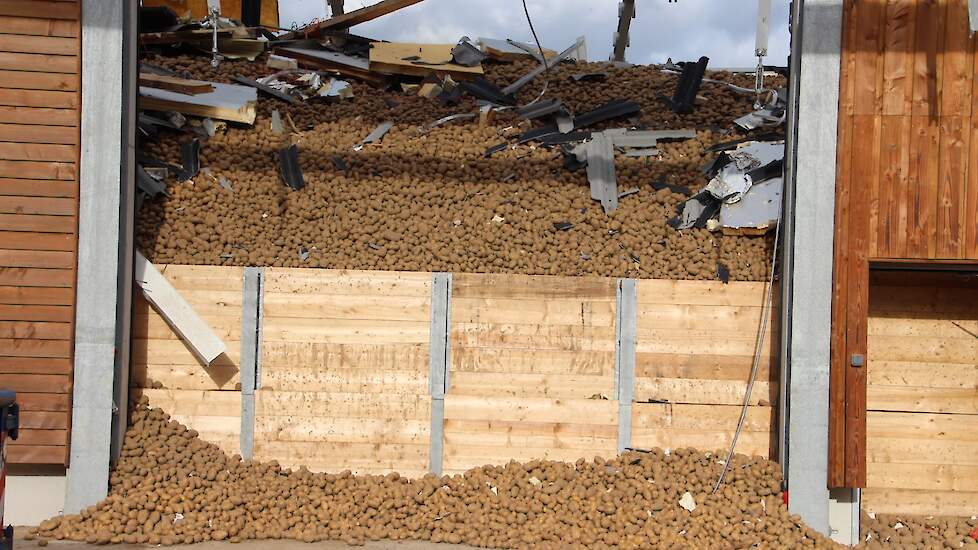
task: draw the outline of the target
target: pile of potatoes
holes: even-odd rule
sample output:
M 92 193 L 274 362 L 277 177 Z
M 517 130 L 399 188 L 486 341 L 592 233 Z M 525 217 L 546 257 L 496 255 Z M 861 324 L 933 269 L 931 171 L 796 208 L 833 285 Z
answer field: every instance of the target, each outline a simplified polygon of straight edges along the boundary
M 908 548 L 945 548 L 978 550 L 978 518 L 973 516 L 969 518 L 897 515 L 893 514 L 870 514 L 863 512 L 861 519 L 861 543 L 859 547 L 868 550 L 899 547 Z
M 119 462 L 110 477 L 110 496 L 75 515 L 52 518 L 31 531 L 28 537 L 42 541 L 65 539 L 93 543 L 142 543 L 167 545 L 211 540 L 292 539 L 306 541 L 339 540 L 354 544 L 383 539 L 461 543 L 490 548 L 748 548 L 830 548 L 831 543 L 790 515 L 782 504 L 779 466 L 765 459 L 736 456 L 721 491 L 711 492 L 722 465 L 718 455 L 685 449 L 634 453 L 608 460 L 597 458 L 569 463 L 538 461 L 476 468 L 462 475 L 408 479 L 397 476 L 355 476 L 348 472 L 327 474 L 284 469 L 274 462 L 265 463 L 228 456 L 144 400 L 134 408 Z
M 705 148 L 739 136 L 719 129 L 752 109 L 752 98 L 716 84 L 704 83 L 699 108 L 691 115 L 676 115 L 660 104 L 657 94 L 671 94 L 676 78 L 651 67 L 616 68 L 605 64 L 566 64 L 550 71 L 547 97 L 558 97 L 579 113 L 614 99 L 636 100 L 644 107 L 640 117 L 604 123 L 603 127 L 641 126 L 652 129 L 699 128 L 694 140 L 660 144 L 660 158 L 616 157 L 619 191 L 638 191 L 621 199 L 619 209 L 609 216 L 591 199 L 585 169 L 567 170 L 561 151 L 526 144 L 485 157 L 486 148 L 511 139 L 528 127 L 512 111 L 497 112 L 485 125 L 476 120 L 454 121 L 426 132 L 420 126 L 447 115 L 477 110 L 471 96 L 452 106 L 398 90 L 385 91 L 352 81 L 356 97 L 338 102 L 310 101 L 292 105 L 260 95 L 255 127 L 232 126 L 201 144 L 201 166 L 208 170 L 187 183 L 169 179 L 169 196 L 145 201 L 138 215 L 137 242 L 143 253 L 155 263 L 538 274 L 680 279 L 717 279 L 718 265 L 728 268 L 732 280 L 764 280 L 768 274 L 772 244 L 770 237 L 726 236 L 700 229 L 677 231 L 665 225 L 685 199 L 707 183 L 701 167 L 714 157 Z M 149 61 L 197 78 L 228 82 L 235 73 L 257 78 L 275 71 L 262 62 L 226 61 L 214 70 L 203 57 L 152 57 Z M 293 192 L 279 178 L 277 150 L 293 143 L 299 146 L 306 187 Z M 145 154 L 179 165 L 179 144 L 190 136 L 168 131 L 157 141 L 142 144 Z M 487 79 L 503 86 L 532 68 L 532 63 L 486 64 Z M 396 124 L 381 142 L 353 149 L 379 123 L 389 120 Z M 610 73 L 604 82 L 574 82 L 569 75 L 597 71 Z M 279 110 L 289 131 L 279 136 L 270 131 L 271 110 Z M 520 102 L 531 102 L 544 84 L 540 78 L 520 92 Z M 715 75 L 743 85 L 743 77 Z M 232 189 L 218 185 L 223 177 Z

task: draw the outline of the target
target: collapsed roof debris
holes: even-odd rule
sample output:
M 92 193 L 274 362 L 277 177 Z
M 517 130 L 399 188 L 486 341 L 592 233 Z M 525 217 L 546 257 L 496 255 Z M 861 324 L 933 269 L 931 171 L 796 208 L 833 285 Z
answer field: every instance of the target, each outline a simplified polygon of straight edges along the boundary
M 140 209 L 140 247 L 156 262 L 392 269 L 422 269 L 716 279 L 724 264 L 731 280 L 764 278 L 768 240 L 740 236 L 760 233 L 776 219 L 768 208 L 780 197 L 779 165 L 764 163 L 728 177 L 750 178 L 751 185 L 740 185 L 740 200 L 729 205 L 711 193 L 706 183 L 722 174 L 753 142 L 780 141 L 781 94 L 772 94 L 770 103 L 755 114 L 749 76 L 706 71 L 707 60 L 684 65 L 682 77 L 670 66 L 640 66 L 577 62 L 585 48 L 583 37 L 560 53 L 509 39 L 462 39 L 454 44 L 404 44 L 383 42 L 344 32 L 356 11 L 297 32 L 274 35 L 221 21 L 217 30 L 219 45 L 237 39 L 264 50 L 253 63 L 229 60 L 212 67 L 209 47 L 214 29 L 200 22 L 159 30 L 184 34 L 150 38 L 144 82 L 139 122 L 141 146 L 164 162 L 140 155 L 140 196 L 149 196 Z M 665 223 L 682 204 L 694 217 L 692 228 L 674 232 Z M 193 225 L 193 245 L 187 245 L 173 228 Z M 181 158 L 197 137 L 197 164 Z M 189 44 L 198 57 L 169 57 Z M 186 173 L 202 174 L 193 183 L 177 181 Z M 171 80 L 179 89 L 164 90 L 154 86 Z M 471 231 L 486 220 L 498 220 L 486 230 Z M 386 10 L 418 2 L 383 3 Z

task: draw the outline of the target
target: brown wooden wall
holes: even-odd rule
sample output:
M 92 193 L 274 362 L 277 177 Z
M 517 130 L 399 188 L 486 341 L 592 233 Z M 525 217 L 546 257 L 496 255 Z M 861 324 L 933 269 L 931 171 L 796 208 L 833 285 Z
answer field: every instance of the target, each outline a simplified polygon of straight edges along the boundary
M 978 264 L 978 109 L 975 104 L 976 38 L 969 33 L 968 0 L 844 0 L 839 113 L 831 386 L 830 393 L 830 487 L 864 487 L 866 483 L 866 398 L 867 368 L 850 365 L 854 356 L 862 355 L 871 366 L 873 359 L 867 352 L 870 265 L 874 262 L 957 263 Z
M 839 185 L 847 189 L 851 238 L 863 240 L 868 259 L 978 260 L 978 120 L 973 120 L 976 80 L 975 39 L 970 33 L 967 0 L 846 0 L 841 84 Z
M 79 75 L 80 57 L 80 4 L 75 1 L 0 1 L 0 388 L 15 390 L 22 410 L 20 437 L 7 448 L 10 463 L 66 464 L 69 432 L 78 187 L 77 177 L 80 101 Z
M 143 0 L 143 6 L 169 6 L 180 18 L 188 15 L 196 20 L 206 17 L 208 13 L 208 0 Z M 278 0 L 262 0 L 261 11 L 261 24 L 277 27 L 279 23 L 278 16 Z M 237 19 L 241 19 L 242 0 L 221 0 L 221 14 L 226 17 Z

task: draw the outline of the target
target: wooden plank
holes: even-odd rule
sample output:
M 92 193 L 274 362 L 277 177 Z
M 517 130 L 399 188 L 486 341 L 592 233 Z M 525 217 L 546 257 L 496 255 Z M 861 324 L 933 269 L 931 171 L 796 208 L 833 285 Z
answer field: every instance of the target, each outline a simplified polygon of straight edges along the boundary
M 667 354 L 637 353 L 635 378 L 669 378 L 719 380 L 747 380 L 754 361 L 754 355 Z M 758 365 L 757 380 L 777 381 L 778 371 L 771 366 L 777 364 L 778 357 L 774 355 L 762 356 Z
M 0 196 L 0 213 L 19 214 L 54 215 L 72 216 L 76 214 L 77 204 L 74 198 L 37 197 L 29 196 Z M 30 240 L 25 234 L 24 239 Z
M 66 252 L 74 250 L 77 242 L 75 235 L 70 233 L 43 233 L 8 231 L 0 231 L 0 249 L 9 250 L 59 251 Z M 4 199 L 0 197 L 0 204 L 4 203 Z
M 908 115 L 912 112 L 913 88 L 914 52 L 916 0 L 891 0 L 886 2 L 884 46 L 883 51 L 884 60 L 883 77 L 883 87 L 881 113 L 885 115 Z
M 304 465 L 313 472 L 340 472 L 348 469 L 355 475 L 382 475 L 393 472 L 408 472 L 408 475 L 419 477 L 427 471 L 428 461 L 428 444 L 403 445 L 393 444 L 334 442 L 329 443 L 317 442 L 269 442 L 255 441 L 255 459 L 266 461 L 275 460 L 285 467 L 297 468 Z
M 933 362 L 902 362 L 874 361 L 869 370 L 868 379 L 869 387 L 880 386 L 913 386 L 932 389 L 955 388 L 961 389 L 978 387 L 978 365 L 973 361 L 969 364 L 960 364 Z
M 69 426 L 69 415 L 63 412 L 24 411 L 20 416 L 19 421 L 19 427 L 26 429 L 57 430 L 66 430 Z
M 934 258 L 937 254 L 937 225 L 940 140 L 940 126 L 936 120 L 928 116 L 912 116 L 911 123 L 910 155 L 908 169 L 908 189 L 907 256 L 913 258 Z
M 44 54 L 20 53 L 4 53 L 0 58 L 0 69 L 5 70 L 71 74 L 79 74 L 79 56 L 68 56 Z
M 76 165 L 72 163 L 46 162 L 18 161 L 0 159 L 0 177 L 10 177 L 34 179 L 44 179 L 75 180 L 77 175 Z M 3 225 L 3 220 L 7 216 L 0 216 L 0 228 L 7 229 Z
M 654 280 L 638 280 L 637 285 L 637 301 L 640 308 L 647 304 L 662 304 L 670 306 L 687 305 L 746 307 L 762 307 L 764 300 L 764 283 L 752 282 L 732 282 L 726 285 L 718 281 Z
M 430 420 L 431 401 L 426 391 L 413 395 L 405 395 L 394 394 L 388 395 L 360 392 L 306 391 L 278 391 L 262 388 L 256 394 L 256 413 L 258 417 L 290 417 L 320 419 L 325 418 L 336 419 L 340 418 L 355 419 L 381 419 L 391 421 L 399 419 L 422 420 Z
M 44 108 L 15 106 L 0 106 L 0 123 L 26 124 L 77 127 L 79 123 L 79 109 Z M 10 177 L 22 177 L 15 174 Z
M 25 393 L 17 395 L 17 401 L 22 411 L 35 411 L 66 412 L 70 412 L 70 396 L 66 393 Z
M 78 131 L 74 127 L 13 124 L 0 124 L 0 141 L 5 142 L 56 144 L 74 145 L 78 143 Z
M 35 322 L 13 321 L 0 321 L 0 338 L 32 338 L 46 340 L 70 340 L 73 335 L 72 327 L 70 323 L 57 323 Z
M 482 66 L 478 65 L 470 67 L 444 61 L 452 59 L 452 50 L 456 44 L 420 44 L 406 43 L 376 42 L 371 45 L 369 56 L 370 62 L 369 66 L 371 71 L 386 74 L 416 76 L 423 77 L 436 72 L 448 74 L 457 79 L 473 78 L 484 74 Z M 413 60 L 408 58 L 418 58 Z
M 131 333 L 134 338 L 157 340 L 180 340 L 180 337 L 165 320 L 154 311 L 147 314 L 137 313 L 133 316 Z M 241 337 L 241 321 L 240 317 L 222 316 L 207 317 L 207 322 L 215 334 L 230 345 L 239 344 Z
M 139 73 L 139 85 L 151 88 L 156 88 L 168 90 L 190 95 L 195 95 L 205 93 L 210 93 L 214 91 L 214 87 L 210 82 L 154 74 L 152 73 Z
M 137 396 L 145 396 L 149 400 L 150 406 L 160 408 L 172 415 L 180 415 L 186 417 L 223 417 L 232 418 L 236 420 L 240 418 L 241 396 L 240 392 L 230 391 L 204 391 L 182 390 L 148 389 L 140 389 L 135 392 Z M 240 429 L 239 423 L 236 429 Z
M 873 115 L 879 113 L 882 105 L 883 79 L 883 65 L 884 57 L 882 53 L 885 25 L 884 18 L 886 14 L 883 2 L 858 2 L 855 12 L 856 22 L 854 41 L 855 53 L 853 111 L 854 115 Z
M 638 331 L 636 349 L 638 353 L 709 355 L 727 355 L 744 356 L 756 353 L 756 335 L 746 331 L 737 333 L 716 332 L 709 330 L 674 330 L 661 329 L 654 331 Z M 767 337 L 762 344 L 761 353 L 765 356 L 770 356 L 775 353 L 778 345 L 775 338 Z
M 603 299 L 614 300 L 616 291 L 614 279 L 605 278 L 536 276 L 524 275 L 480 274 L 456 274 L 453 278 L 452 299 L 462 298 L 530 299 L 535 300 L 564 299 L 587 300 Z
M 130 386 L 140 388 L 179 390 L 206 390 L 211 391 L 240 389 L 240 379 L 238 367 L 229 361 L 220 360 L 205 367 L 197 364 L 187 365 L 178 365 L 166 363 L 148 363 L 144 361 L 133 361 L 130 368 Z M 141 351 L 140 358 L 144 357 Z
M 204 364 L 209 364 L 224 353 L 227 348 L 224 342 L 214 334 L 208 325 L 156 267 L 147 260 L 137 250 L 135 264 L 134 277 L 143 292 L 144 296 L 167 321 L 198 359 Z
M 428 322 L 430 318 L 429 303 L 431 297 L 417 296 L 379 297 L 351 295 L 337 295 L 266 293 L 263 307 L 265 318 L 299 318 L 324 320 L 331 319 Z
M 60 322 L 71 322 L 73 317 L 73 308 L 70 306 L 55 306 L 33 305 L 28 306 L 14 305 L 0 305 L 0 319 L 4 320 L 23 321 Z
M 359 418 L 330 418 L 329 423 L 324 423 L 321 418 L 287 416 L 277 417 L 257 416 L 254 436 L 266 443 L 278 442 L 353 443 L 360 443 L 380 445 L 427 445 L 429 440 L 430 419 Z
M 428 385 L 427 376 L 416 371 L 396 370 L 379 370 L 375 372 L 361 367 L 357 369 L 334 369 L 325 372 L 306 369 L 269 368 L 262 371 L 262 389 L 281 391 L 310 391 L 351 393 L 355 392 L 390 395 L 420 395 L 426 393 Z
M 870 254 L 879 258 L 904 258 L 907 253 L 907 241 L 909 174 L 911 131 L 910 116 L 883 116 L 881 121 L 880 172 L 877 226 L 871 229 L 877 232 L 876 247 L 870 247 Z
M 68 92 L 77 92 L 79 88 L 79 78 L 77 74 L 47 73 L 0 70 L 0 88 L 30 90 L 44 90 Z
M 72 181 L 45 180 L 0 178 L 0 196 L 22 196 L 45 197 L 59 197 L 74 198 L 77 194 L 77 183 Z
M 848 118 L 854 114 L 855 80 L 856 55 L 857 49 L 855 45 L 856 41 L 858 15 L 857 10 L 858 2 L 848 1 L 842 3 L 842 51 L 840 57 L 840 124 L 843 117 Z M 844 126 L 840 125 L 840 132 Z
M 978 166 L 969 165 L 969 169 L 967 181 L 967 190 L 966 205 L 962 215 L 962 221 L 964 225 L 964 250 L 962 256 L 967 259 L 978 260 L 978 215 L 974 214 L 978 211 Z M 978 156 L 978 126 L 973 112 L 972 125 L 970 129 L 969 157 L 971 164 Z
M 71 373 L 71 361 L 67 359 L 22 358 L 0 357 L 0 374 L 60 374 L 67 375 Z
M 0 33 L 41 36 L 77 37 L 79 28 L 78 20 L 57 20 L 46 18 L 35 18 L 12 16 L 0 16 Z
M 920 440 L 978 442 L 978 415 L 948 414 L 938 414 L 914 412 L 899 412 L 869 411 L 867 425 L 869 438 L 910 438 Z
M 742 404 L 746 391 L 747 381 L 725 380 L 693 380 L 669 378 L 637 378 L 635 388 L 635 402 L 664 402 L 684 404 L 707 404 L 730 405 Z M 769 406 L 778 400 L 778 383 L 757 380 L 753 389 L 749 403 L 753 405 Z
M 385 272 L 377 271 L 330 270 L 318 270 L 295 268 L 267 268 L 265 280 L 265 292 L 268 297 L 276 293 L 313 294 L 331 296 L 337 295 L 430 297 L 432 273 Z
M 915 412 L 950 414 L 978 414 L 978 399 L 973 386 L 969 388 L 934 388 L 910 386 L 871 386 L 868 390 L 867 409 L 877 411 Z
M 7 461 L 12 464 L 66 464 L 68 459 L 68 451 L 67 446 L 39 446 L 19 444 L 12 442 L 7 451 Z
M 132 359 L 134 363 L 162 365 L 193 365 L 203 369 L 201 362 L 190 352 L 182 341 L 178 340 L 144 339 L 132 338 Z M 239 359 L 240 351 L 232 346 L 228 348 L 226 352 L 210 363 L 215 367 L 237 367 Z
M 969 489 L 973 489 L 978 481 L 978 465 L 944 464 L 909 464 L 884 462 L 871 464 L 867 483 L 869 487 L 887 489 L 913 489 L 917 490 L 967 492 Z
M 74 298 L 74 290 L 69 288 L 26 287 L 20 286 L 0 286 L 0 304 L 13 305 L 60 305 L 69 306 L 73 304 Z
M 511 349 L 469 348 L 451 345 L 451 369 L 453 373 L 469 372 L 476 373 L 518 373 L 548 375 L 578 375 L 582 376 L 611 375 L 614 370 L 614 354 L 608 351 Z
M 589 399 L 505 398 L 488 398 L 468 396 L 455 396 L 448 394 L 445 399 L 445 418 L 455 420 L 484 420 L 488 419 L 515 422 L 551 422 L 571 424 L 617 424 L 618 406 L 616 401 Z
M 970 129 L 966 128 L 967 122 L 963 117 L 941 117 L 940 126 L 941 139 L 940 146 L 940 158 L 937 220 L 938 224 L 938 237 L 937 258 L 964 258 L 964 208 L 967 197 L 966 187 L 968 179 L 970 140 Z
M 423 0 L 383 0 L 375 4 L 319 22 L 300 30 L 290 33 L 287 39 L 293 39 L 306 36 L 314 36 L 325 30 L 348 28 L 355 25 L 367 22 L 404 8 L 418 3 Z
M 550 299 L 544 300 L 493 298 L 457 298 L 453 295 L 452 308 L 452 321 L 463 323 L 500 323 L 554 325 L 614 326 L 615 316 L 615 304 L 613 299 L 595 300 Z
M 0 355 L 15 357 L 69 358 L 71 357 L 72 342 L 68 340 L 59 341 L 55 340 L 19 339 L 0 338 Z
M 65 375 L 25 374 L 4 374 L 0 376 L 0 382 L 4 389 L 8 389 L 19 393 L 42 393 L 62 394 L 70 392 L 70 377 Z
M 511 325 L 452 323 L 451 332 L 451 345 L 474 348 L 560 350 L 614 351 L 615 347 L 615 334 L 612 328 L 596 328 L 562 325 Z
M 978 466 L 978 442 L 972 441 L 948 440 L 938 440 L 907 438 L 875 438 L 870 436 L 868 441 L 867 458 L 871 464 L 919 464 L 942 465 L 963 465 Z
M 262 367 L 272 367 L 319 370 L 346 369 L 397 370 L 413 371 L 427 376 L 429 356 L 427 343 L 407 345 L 371 344 L 330 344 L 298 342 L 272 342 L 265 340 L 262 347 Z
M 412 344 L 428 342 L 430 329 L 429 322 L 407 321 L 393 321 L 347 320 L 335 319 L 326 324 L 317 319 L 286 319 L 266 317 L 263 329 L 263 337 L 266 342 L 298 342 L 344 344 L 370 344 L 380 342 L 388 344 Z
M 915 44 L 913 98 L 912 115 L 935 117 L 940 116 L 941 100 L 941 91 L 944 57 L 944 41 L 947 7 L 947 0 L 918 0 L 915 27 Z
M 869 275 L 868 254 L 871 229 L 868 212 L 872 207 L 866 200 L 855 200 L 850 203 L 848 243 L 849 251 L 846 335 L 845 428 L 845 487 L 863 487 L 865 483 L 865 438 L 866 368 L 850 367 L 848 358 L 855 354 L 866 356 L 866 337 L 869 299 L 868 284 Z M 867 116 L 855 116 L 853 124 L 853 158 L 850 197 L 864 196 L 866 186 L 878 181 L 881 121 L 879 117 Z
M 73 286 L 76 277 L 73 269 L 44 269 L 26 268 L 0 267 L 0 285 L 43 287 L 56 287 L 69 288 Z
M 508 373 L 483 373 L 453 372 L 450 377 L 449 393 L 453 395 L 462 395 L 492 397 L 535 398 L 539 397 L 588 399 L 598 395 L 608 398 L 613 397 L 614 381 L 611 373 L 597 376 Z
M 966 517 L 978 514 L 978 491 L 930 491 L 868 488 L 863 491 L 861 502 L 864 511 L 881 514 L 944 515 Z
M 945 18 L 941 91 L 941 116 L 957 116 L 970 117 L 972 113 L 972 91 L 974 68 L 973 50 L 974 46 L 969 25 L 968 0 L 944 0 L 947 4 Z
M 31 0 L 27 2 L 20 0 L 0 0 L 0 15 L 5 15 L 22 17 L 45 18 L 59 20 L 76 20 L 80 19 L 79 8 L 79 3 L 75 1 L 63 1 Z
M 74 267 L 74 252 L 58 251 L 4 250 L 0 249 L 0 267 L 20 267 L 41 268 L 70 269 Z
M 633 407 L 632 426 L 632 445 L 638 449 L 667 448 L 671 449 L 693 447 L 705 450 L 728 449 L 741 412 L 741 406 L 652 404 L 635 403 Z M 738 452 L 750 455 L 770 456 L 777 445 L 772 445 L 774 429 L 772 407 L 749 407 L 744 429 L 738 444 Z
M 0 214 L 0 230 L 11 231 L 36 232 L 47 233 L 74 233 L 77 223 L 75 218 L 70 216 L 31 215 L 25 214 Z
M 139 90 L 141 107 L 145 109 L 167 111 L 174 111 L 186 114 L 249 124 L 253 124 L 256 116 L 257 95 L 254 88 L 227 84 L 213 83 L 215 91 L 191 96 L 175 92 L 142 86 Z
M 11 52 L 76 56 L 80 53 L 80 44 L 78 38 L 29 35 L 24 35 L 0 33 L 0 52 L 11 53 Z
M 72 163 L 77 161 L 78 154 L 76 146 L 68 145 L 29 143 L 22 143 L 0 142 L 0 158 L 7 160 L 46 161 L 67 162 Z

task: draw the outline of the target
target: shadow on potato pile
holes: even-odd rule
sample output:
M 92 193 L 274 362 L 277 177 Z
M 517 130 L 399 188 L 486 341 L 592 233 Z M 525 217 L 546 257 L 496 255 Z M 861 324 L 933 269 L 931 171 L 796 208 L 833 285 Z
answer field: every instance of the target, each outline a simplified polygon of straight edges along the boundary
M 752 97 L 706 81 L 700 92 L 704 99 L 693 114 L 678 115 L 665 108 L 655 96 L 672 92 L 677 77 L 650 67 L 613 68 L 606 64 L 575 64 L 556 66 L 549 76 L 548 97 L 558 97 L 579 113 L 617 98 L 641 103 L 642 115 L 635 121 L 610 121 L 593 129 L 634 124 L 652 129 L 697 128 L 696 139 L 659 145 L 660 157 L 634 158 L 616 155 L 619 192 L 639 191 L 622 198 L 618 210 L 608 216 L 590 196 L 586 171 L 565 169 L 560 150 L 525 145 L 484 157 L 485 150 L 520 132 L 520 118 L 511 111 L 498 111 L 486 126 L 472 120 L 452 122 L 423 133 L 419 127 L 447 115 L 477 110 L 469 95 L 454 107 L 411 93 L 384 91 L 353 81 L 354 97 L 334 103 L 311 101 L 291 105 L 260 95 L 255 127 L 232 127 L 201 144 L 201 167 L 210 170 L 188 182 L 170 183 L 170 196 L 145 201 L 138 215 L 137 245 L 152 262 L 164 263 L 609 276 L 681 279 L 716 279 L 718 262 L 727 267 L 733 280 L 763 280 L 768 272 L 770 237 L 735 236 L 699 229 L 677 231 L 665 225 L 688 195 L 667 188 L 656 191 L 652 182 L 698 190 L 708 182 L 701 168 L 715 156 L 704 149 L 739 136 L 728 132 L 733 120 L 753 110 Z M 150 62 L 206 80 L 229 83 L 236 73 L 256 78 L 274 72 L 263 61 L 225 61 L 215 70 L 201 57 L 153 57 Z M 293 141 L 299 146 L 306 187 L 293 192 L 279 178 L 277 150 Z M 168 130 L 142 148 L 147 155 L 179 165 L 179 141 L 190 139 Z M 511 65 L 486 64 L 486 79 L 504 86 L 532 68 L 534 62 L 518 62 Z M 395 126 L 381 141 L 354 152 L 353 147 L 384 120 Z M 569 75 L 593 70 L 610 73 L 604 82 L 574 82 Z M 278 110 L 292 133 L 277 135 L 270 130 L 271 110 Z M 521 104 L 534 100 L 543 84 L 540 78 L 518 93 Z M 751 86 L 752 77 L 715 73 L 712 77 Z M 222 177 L 231 189 L 218 184 Z
M 134 409 L 119 463 L 111 475 L 109 498 L 79 514 L 51 519 L 32 532 L 32 538 L 82 540 L 94 543 L 129 543 L 172 544 L 210 540 L 293 539 L 306 541 L 341 540 L 354 544 L 383 539 L 463 543 L 490 548 L 651 548 L 765 548 L 832 547 L 832 543 L 791 517 L 781 503 L 779 465 L 764 459 L 736 456 L 724 487 L 716 494 L 710 493 L 722 465 L 715 454 L 686 450 L 629 453 L 613 460 L 579 460 L 576 464 L 539 461 L 478 468 L 461 475 L 408 480 L 395 475 L 356 477 L 349 474 L 323 474 L 284 470 L 275 462 L 263 463 L 228 456 L 143 400 Z

